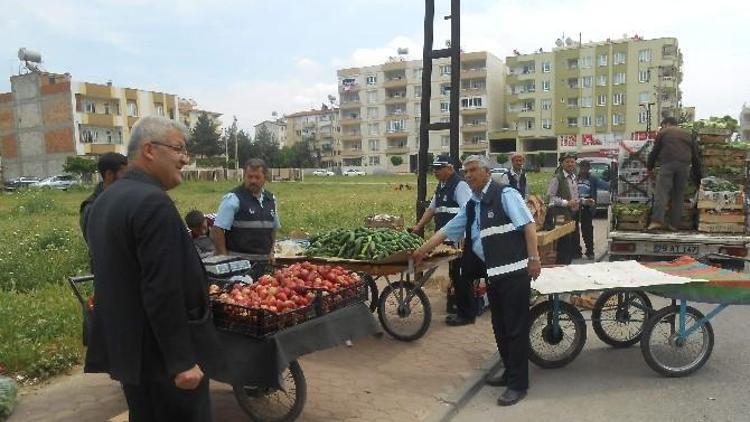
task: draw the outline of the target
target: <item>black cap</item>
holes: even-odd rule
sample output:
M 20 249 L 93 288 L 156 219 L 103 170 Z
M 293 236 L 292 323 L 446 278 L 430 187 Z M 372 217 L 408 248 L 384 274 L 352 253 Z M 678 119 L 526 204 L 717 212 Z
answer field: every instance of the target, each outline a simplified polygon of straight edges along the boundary
M 451 157 L 447 154 L 441 154 L 434 157 L 432 165 L 434 167 L 440 167 L 452 165 L 452 161 Z
M 572 152 L 565 152 L 561 154 L 559 160 L 561 162 L 568 158 L 572 158 L 577 159 L 577 154 Z

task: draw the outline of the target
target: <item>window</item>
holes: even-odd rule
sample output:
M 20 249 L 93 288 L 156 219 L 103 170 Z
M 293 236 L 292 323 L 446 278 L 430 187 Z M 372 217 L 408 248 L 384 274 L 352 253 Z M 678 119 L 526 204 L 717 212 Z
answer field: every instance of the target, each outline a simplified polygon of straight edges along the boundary
M 624 124 L 625 121 L 624 116 L 624 115 L 617 113 L 616 113 L 612 115 L 612 124 L 615 125 L 615 126 Z
M 105 102 L 104 105 L 104 114 L 107 115 L 111 114 L 110 111 L 110 104 L 107 102 Z
M 578 59 L 568 59 L 567 62 L 567 68 L 570 69 L 577 69 L 578 67 Z
M 600 127 L 604 126 L 604 124 L 605 120 L 604 115 L 598 114 L 597 116 L 596 114 L 595 123 L 596 127 Z
M 96 113 L 96 105 L 94 101 L 90 100 L 85 100 L 84 105 L 86 114 L 87 113 Z
M 624 103 L 624 94 L 622 93 L 614 93 L 613 96 L 613 105 L 623 105 Z
M 377 139 L 370 139 L 368 142 L 370 151 L 379 151 L 380 149 L 380 141 Z
M 581 77 L 581 83 L 584 88 L 591 88 L 592 86 L 593 81 L 593 77 L 591 76 Z
M 648 119 L 648 112 L 645 110 L 641 111 L 640 111 L 638 115 L 638 123 L 642 124 L 646 124 Z
M 638 56 L 639 62 L 643 62 L 643 63 L 652 61 L 651 60 L 651 50 L 649 49 L 639 50 Z
M 373 136 L 379 135 L 379 124 L 377 123 L 371 123 L 369 124 L 368 125 L 368 135 Z
M 450 75 L 451 73 L 451 66 L 449 65 L 441 65 L 440 68 L 440 74 L 443 75 Z
M 534 121 L 531 119 L 527 119 L 521 122 L 522 128 L 522 129 L 527 130 L 533 130 L 534 128 Z
M 581 117 L 581 126 L 584 127 L 591 127 L 592 125 L 592 119 L 590 115 L 585 115 Z
M 626 75 L 622 72 L 618 72 L 620 73 L 615 73 L 613 77 L 613 85 L 620 85 L 625 83 Z
M 449 147 L 450 143 L 450 139 L 449 135 L 441 135 L 441 147 Z
M 568 86 L 572 89 L 576 89 L 579 87 L 579 83 L 578 78 L 569 78 L 567 81 Z
M 608 66 L 607 65 L 608 59 L 608 55 L 606 54 L 600 54 L 599 53 L 597 62 L 600 67 Z
M 648 70 L 642 70 L 640 71 L 639 72 L 639 81 L 640 83 L 644 83 L 649 82 L 650 78 L 650 71 Z
M 369 91 L 366 93 L 367 97 L 367 101 L 370 105 L 371 104 L 377 103 L 378 98 L 377 91 Z
M 392 121 L 388 121 L 388 132 L 402 132 L 406 129 L 405 128 L 404 120 L 390 120 Z
M 646 91 L 644 91 L 639 93 L 639 104 L 644 104 L 648 103 L 651 97 L 651 96 L 650 92 Z
M 534 109 L 534 102 L 532 101 L 526 101 L 522 103 L 521 110 L 519 111 L 523 112 L 527 112 L 535 110 Z
M 551 119 L 542 119 L 542 128 L 545 129 L 552 129 L 552 123 Z
M 580 59 L 580 67 L 583 68 L 591 68 L 592 66 L 592 57 L 590 56 L 585 56 Z
M 422 94 L 422 87 L 420 84 L 419 86 L 415 86 L 413 87 L 414 91 L 414 95 L 416 98 L 420 98 Z
M 572 128 L 577 127 L 578 125 L 578 121 L 577 117 L 568 117 L 567 120 L 567 127 Z
M 544 61 L 542 64 L 542 69 L 543 73 L 547 73 L 551 72 L 551 63 L 548 61 Z
M 461 106 L 465 108 L 479 108 L 483 107 L 483 98 L 481 97 L 470 97 L 468 98 L 462 98 L 461 101 Z
M 597 106 L 606 106 L 607 101 L 607 96 L 605 95 L 598 95 L 597 98 Z
M 368 162 L 370 166 L 376 166 L 380 165 L 380 157 L 378 156 L 369 156 L 368 158 Z
M 552 102 L 551 99 L 542 99 L 541 102 L 541 106 L 542 110 L 550 110 Z
M 578 98 L 576 97 L 571 97 L 567 98 L 567 106 L 570 108 L 577 108 L 578 106 Z
M 596 85 L 599 86 L 606 86 L 607 84 L 607 76 L 605 75 L 598 75 L 596 79 Z
M 440 109 L 442 113 L 448 113 L 450 104 L 449 102 L 441 102 L 440 105 Z
M 469 89 L 478 90 L 485 89 L 486 85 L 484 80 L 476 79 L 472 80 L 463 80 L 462 83 L 462 89 Z
M 626 62 L 626 53 L 624 52 L 615 52 L 613 56 L 613 63 L 614 65 L 623 64 Z
M 378 108 L 376 107 L 368 107 L 367 110 L 367 118 L 370 119 L 377 119 L 378 117 Z
M 592 107 L 593 100 L 592 97 L 588 96 L 586 97 L 582 97 L 580 102 L 580 106 L 584 108 L 588 108 Z
M 376 85 L 377 81 L 377 76 L 375 75 L 371 75 L 366 77 L 366 85 L 372 86 Z
M 542 82 L 542 87 L 543 91 L 548 92 L 549 92 L 551 88 L 551 84 L 549 80 L 545 80 L 543 81 Z
M 447 96 L 450 95 L 451 87 L 452 86 L 448 85 L 444 84 L 445 85 L 441 85 L 441 95 Z
M 418 69 L 413 69 L 413 75 L 415 79 L 422 79 L 422 75 L 423 69 L 421 68 L 416 68 Z

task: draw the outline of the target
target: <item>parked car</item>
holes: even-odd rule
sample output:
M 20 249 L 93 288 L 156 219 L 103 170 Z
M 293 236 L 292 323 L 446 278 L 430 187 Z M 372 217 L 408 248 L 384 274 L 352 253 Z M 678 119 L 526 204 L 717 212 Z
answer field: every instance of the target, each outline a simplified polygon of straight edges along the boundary
M 367 172 L 360 170 L 351 168 L 346 170 L 342 173 L 345 176 L 365 176 Z
M 318 170 L 314 170 L 312 174 L 316 176 L 333 176 L 336 174 L 332 171 L 327 169 L 316 169 Z
M 610 158 L 602 157 L 582 157 L 577 160 L 578 163 L 585 160 L 591 164 L 590 173 L 606 183 L 607 185 L 612 186 L 612 177 L 616 161 Z M 611 201 L 611 189 L 603 189 L 600 187 L 597 192 L 596 205 L 598 211 L 606 211 Z
M 4 182 L 4 189 L 7 191 L 14 191 L 18 189 L 22 189 L 27 187 L 32 184 L 40 181 L 40 178 L 36 177 L 28 176 L 22 176 Z
M 55 175 L 57 176 L 52 176 L 32 184 L 28 187 L 35 188 L 46 188 L 51 189 L 66 190 L 72 186 L 78 183 L 74 176 L 70 175 Z

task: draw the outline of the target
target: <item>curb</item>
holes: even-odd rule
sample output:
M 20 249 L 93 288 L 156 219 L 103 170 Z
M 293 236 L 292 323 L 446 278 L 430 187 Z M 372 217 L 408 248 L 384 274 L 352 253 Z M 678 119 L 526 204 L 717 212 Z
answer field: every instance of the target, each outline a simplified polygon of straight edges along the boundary
M 441 409 L 432 413 L 424 422 L 449 422 L 468 401 L 481 389 L 488 374 L 496 372 L 502 365 L 498 352 L 495 352 L 480 368 L 471 375 L 463 385 L 455 390 L 446 398 L 442 400 Z

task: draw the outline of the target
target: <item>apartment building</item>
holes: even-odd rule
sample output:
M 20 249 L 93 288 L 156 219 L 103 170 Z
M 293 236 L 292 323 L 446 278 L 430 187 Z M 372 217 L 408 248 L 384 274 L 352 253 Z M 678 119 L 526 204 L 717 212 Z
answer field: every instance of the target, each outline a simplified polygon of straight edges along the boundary
M 150 115 L 164 116 L 181 122 L 177 96 L 167 93 L 115 87 L 111 83 L 101 84 L 73 81 L 70 74 L 60 74 L 36 71 L 10 77 L 12 92 L 0 94 L 0 153 L 3 158 L 3 180 L 21 176 L 33 176 L 44 177 L 60 173 L 67 156 L 75 155 L 98 155 L 108 152 L 126 153 L 131 128 L 139 117 Z
M 206 114 L 210 120 L 218 125 L 222 125 L 219 119 L 223 114 L 198 108 L 197 102 L 194 99 L 178 98 L 178 108 L 181 121 L 187 128 L 192 129 L 195 125 L 202 114 Z
M 279 119 L 273 120 L 265 120 L 259 123 L 254 126 L 255 132 L 256 134 L 262 127 L 271 134 L 272 138 L 277 141 L 279 145 L 282 149 L 287 143 L 287 127 L 286 120 L 283 118 Z
M 287 139 L 286 146 L 292 146 L 300 142 L 308 141 L 313 151 L 313 155 L 320 159 L 321 166 L 326 167 L 341 166 L 339 152 L 342 148 L 340 143 L 339 108 L 323 106 L 318 110 L 303 111 L 284 116 L 287 127 L 286 133 Z
M 337 71 L 340 102 L 341 147 L 340 152 L 342 166 L 367 166 L 372 171 L 406 172 L 416 170 L 421 110 L 422 72 L 422 60 L 404 61 L 395 59 L 383 64 L 364 67 L 341 69 Z M 460 153 L 486 153 L 488 149 L 488 131 L 497 130 L 503 127 L 505 111 L 502 105 L 504 98 L 505 68 L 502 60 L 487 52 L 471 52 L 461 54 L 461 81 L 460 110 Z M 448 122 L 452 71 L 449 59 L 434 60 L 431 81 L 431 122 Z M 449 130 L 430 132 L 429 143 L 429 152 L 435 154 L 449 152 Z
M 744 103 L 740 114 L 739 123 L 739 131 L 742 141 L 750 141 L 750 105 Z
M 648 40 L 636 37 L 580 44 L 571 40 L 558 40 L 556 48 L 547 52 L 542 50 L 529 54 L 518 54 L 505 58 L 509 72 L 506 81 L 506 106 L 508 126 L 499 131 L 490 132 L 490 153 L 524 152 L 531 155 L 546 153 L 546 165 L 554 164 L 559 153 L 565 151 L 592 152 L 615 148 L 617 142 L 656 128 L 663 117 L 678 115 L 681 105 L 682 55 L 676 38 L 660 38 Z

